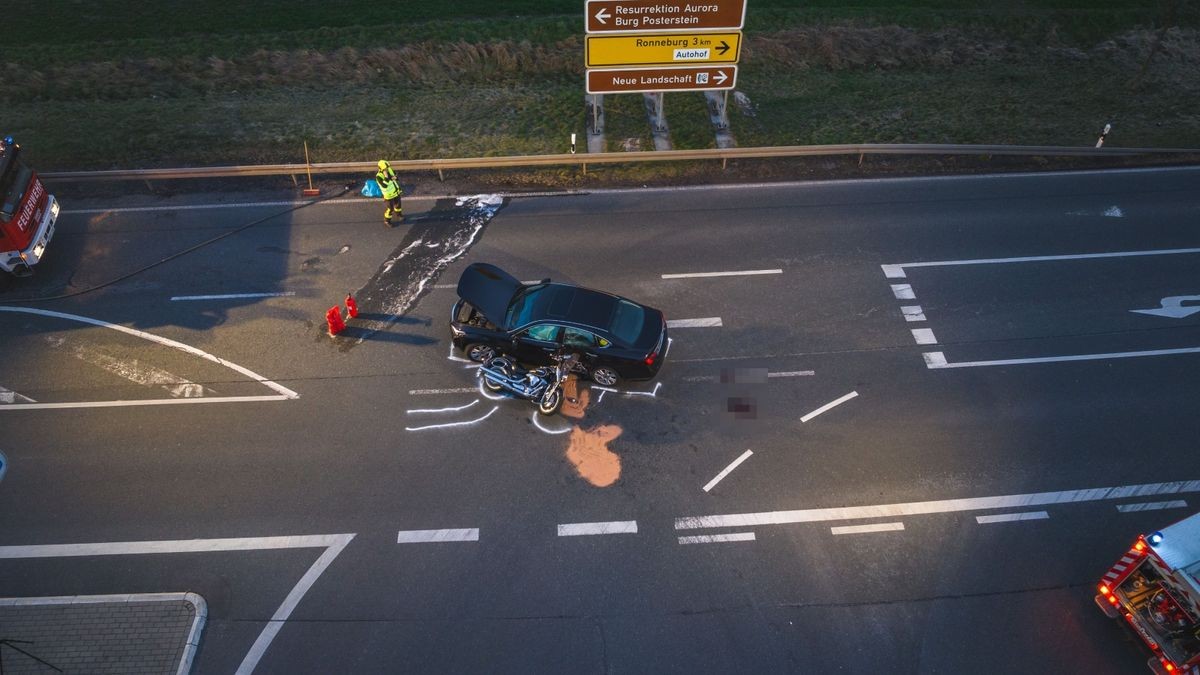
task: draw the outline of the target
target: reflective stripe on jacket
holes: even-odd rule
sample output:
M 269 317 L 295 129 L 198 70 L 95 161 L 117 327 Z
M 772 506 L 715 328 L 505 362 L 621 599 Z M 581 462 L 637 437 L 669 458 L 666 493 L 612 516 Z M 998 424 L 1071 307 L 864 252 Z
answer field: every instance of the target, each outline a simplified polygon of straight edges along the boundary
M 375 179 L 381 190 L 384 199 L 392 199 L 401 195 L 401 189 L 394 173 L 390 168 L 385 171 L 381 171 L 376 174 Z

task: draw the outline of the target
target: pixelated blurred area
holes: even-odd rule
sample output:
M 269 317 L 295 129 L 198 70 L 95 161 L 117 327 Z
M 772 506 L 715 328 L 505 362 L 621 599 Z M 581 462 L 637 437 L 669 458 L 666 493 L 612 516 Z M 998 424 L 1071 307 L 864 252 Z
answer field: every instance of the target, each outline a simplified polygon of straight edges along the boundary
M 727 399 L 727 412 L 732 413 L 735 419 L 743 420 L 746 419 L 757 419 L 757 403 L 756 399 L 748 397 L 731 397 Z
M 768 379 L 768 372 L 767 368 L 721 368 L 720 382 L 724 384 L 765 384 Z

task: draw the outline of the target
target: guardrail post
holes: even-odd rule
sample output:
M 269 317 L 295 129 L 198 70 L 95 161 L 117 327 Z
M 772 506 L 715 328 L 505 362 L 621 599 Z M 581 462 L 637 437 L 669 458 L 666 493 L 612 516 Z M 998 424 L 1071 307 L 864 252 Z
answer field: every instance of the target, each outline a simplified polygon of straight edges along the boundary
M 440 182 L 444 182 L 444 178 L 443 171 L 441 168 L 437 168 L 439 179 Z

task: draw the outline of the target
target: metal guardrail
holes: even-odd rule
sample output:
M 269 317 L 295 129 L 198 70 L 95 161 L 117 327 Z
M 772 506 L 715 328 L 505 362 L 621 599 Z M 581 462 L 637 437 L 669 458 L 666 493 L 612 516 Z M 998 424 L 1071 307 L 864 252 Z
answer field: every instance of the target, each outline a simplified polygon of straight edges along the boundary
M 720 160 L 782 158 L 839 155 L 941 155 L 992 155 L 1082 157 L 1152 155 L 1200 155 L 1200 149 L 984 145 L 868 144 L 855 145 L 781 146 L 742 148 L 513 156 L 473 158 L 400 160 L 390 162 L 394 170 L 405 172 L 436 171 L 440 177 L 448 170 L 575 165 L 581 166 L 586 173 L 586 165 L 672 161 Z M 217 178 L 256 176 L 302 175 L 309 171 L 314 174 L 351 174 L 374 173 L 377 163 L 371 161 L 314 164 L 310 166 L 295 164 L 88 171 L 47 172 L 39 174 L 46 180 L 100 181 Z

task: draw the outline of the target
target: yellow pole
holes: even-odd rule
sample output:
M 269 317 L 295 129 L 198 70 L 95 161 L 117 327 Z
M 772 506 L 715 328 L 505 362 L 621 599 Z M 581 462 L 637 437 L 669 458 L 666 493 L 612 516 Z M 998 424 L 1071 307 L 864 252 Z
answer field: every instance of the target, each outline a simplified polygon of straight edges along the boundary
M 311 173 L 311 168 L 309 158 L 309 154 L 306 139 L 302 142 L 304 143 L 304 147 L 306 163 L 306 171 L 308 176 L 309 190 L 312 190 Z

